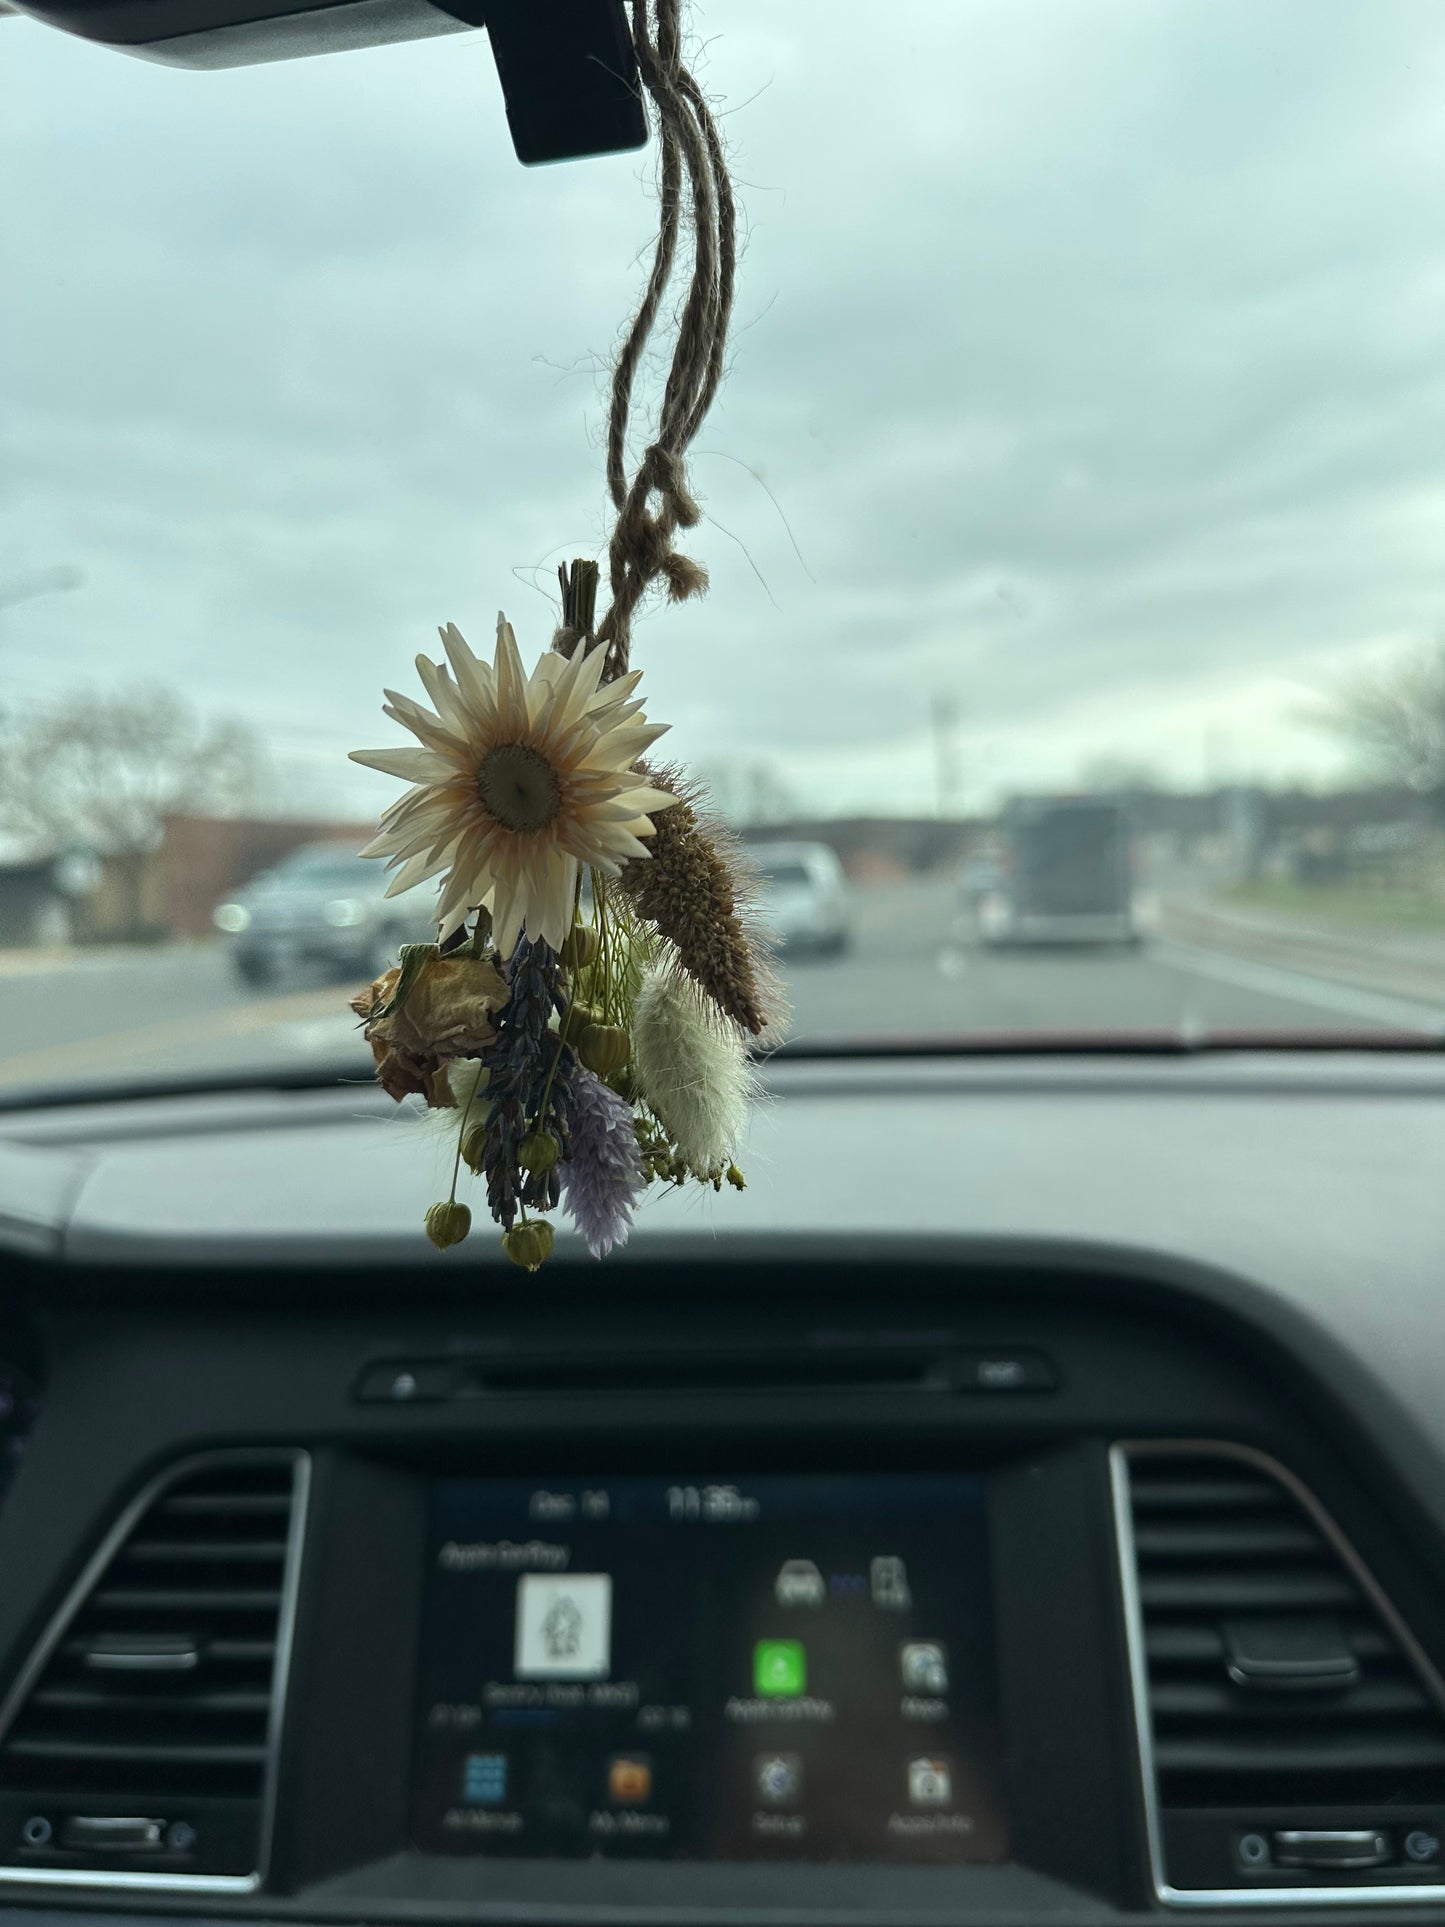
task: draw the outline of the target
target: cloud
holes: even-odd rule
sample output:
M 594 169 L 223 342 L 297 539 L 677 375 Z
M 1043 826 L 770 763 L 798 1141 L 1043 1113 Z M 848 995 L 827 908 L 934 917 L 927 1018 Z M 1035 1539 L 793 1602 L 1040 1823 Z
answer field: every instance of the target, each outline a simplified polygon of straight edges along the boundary
M 748 221 L 731 378 L 694 461 L 708 516 L 692 544 L 714 575 L 707 603 L 648 617 L 638 634 L 655 713 L 673 717 L 679 754 L 774 757 L 821 806 L 877 807 L 926 787 L 928 705 L 939 692 L 959 701 L 993 785 L 1063 779 L 1081 759 L 1143 743 L 1182 781 L 1199 773 L 1205 729 L 1227 730 L 1239 774 L 1323 773 L 1330 753 L 1300 721 L 1294 691 L 1440 626 L 1445 388 L 1438 212 L 1445 186 L 1445 21 L 1429 0 L 1177 1 L 1166 11 L 1123 0 L 922 0 L 897 10 L 883 51 L 873 16 L 807 0 L 697 10 L 709 83 L 723 99 Z M 171 680 L 194 700 L 253 718 L 314 788 L 334 743 L 338 808 L 358 798 L 340 753 L 377 735 L 379 693 L 448 618 L 483 642 L 500 603 L 541 646 L 555 561 L 605 542 L 601 373 L 638 286 L 651 225 L 650 153 L 527 172 L 511 158 L 488 52 L 478 36 L 212 75 L 164 71 L 12 19 L 3 26 L 11 87 L 0 139 L 4 250 L 0 574 L 74 561 L 86 586 L 0 614 L 10 688 L 33 700 L 78 681 Z

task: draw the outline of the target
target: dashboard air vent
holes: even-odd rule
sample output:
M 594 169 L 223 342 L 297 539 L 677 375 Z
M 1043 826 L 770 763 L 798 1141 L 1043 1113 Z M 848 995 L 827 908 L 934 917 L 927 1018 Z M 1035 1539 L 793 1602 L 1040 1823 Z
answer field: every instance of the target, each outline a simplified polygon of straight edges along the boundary
M 1240 1449 L 1148 1445 L 1116 1451 L 1116 1488 L 1130 1602 L 1136 1700 L 1158 1836 L 1176 1886 L 1303 1883 L 1368 1871 L 1368 1882 L 1441 1877 L 1439 1819 L 1445 1804 L 1445 1724 L 1437 1681 L 1383 1595 L 1315 1501 L 1272 1461 Z M 1197 1877 L 1181 1879 L 1176 1861 L 1194 1866 Z
M 266 1811 L 295 1594 L 308 1461 L 294 1453 L 240 1452 L 194 1461 L 165 1477 L 130 1509 L 92 1562 L 0 1715 L 0 1878 L 124 1881 L 128 1884 L 252 1885 L 262 1866 Z

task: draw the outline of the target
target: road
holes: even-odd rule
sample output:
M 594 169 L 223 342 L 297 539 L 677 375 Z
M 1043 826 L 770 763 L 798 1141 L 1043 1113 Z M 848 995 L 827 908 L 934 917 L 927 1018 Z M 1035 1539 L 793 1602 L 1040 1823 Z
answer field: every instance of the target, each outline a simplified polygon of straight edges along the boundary
M 1436 1003 L 1220 950 L 1155 938 L 1130 951 L 993 952 L 980 948 L 945 884 L 925 881 L 859 890 L 855 899 L 855 938 L 849 953 L 837 960 L 791 960 L 786 970 L 797 1038 L 827 1039 L 869 1035 L 1164 1030 L 1194 1038 L 1224 1032 L 1445 1031 L 1445 992 Z M 359 1048 L 345 986 L 301 979 L 277 992 L 253 993 L 234 982 L 219 945 L 195 944 L 154 949 L 106 950 L 55 958 L 13 952 L 0 959 L 0 1086 L 91 1083 L 142 1076 L 329 1062 Z

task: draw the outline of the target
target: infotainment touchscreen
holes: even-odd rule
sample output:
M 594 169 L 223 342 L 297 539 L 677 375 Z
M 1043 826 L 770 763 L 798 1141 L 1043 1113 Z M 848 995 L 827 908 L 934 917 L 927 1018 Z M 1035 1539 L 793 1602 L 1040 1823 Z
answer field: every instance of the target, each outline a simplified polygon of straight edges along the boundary
M 993 1659 L 985 1479 L 974 1475 L 447 1480 L 433 1488 L 414 1782 L 413 1837 L 422 1851 L 516 1856 L 948 1863 L 1001 1860 L 1007 1853 Z

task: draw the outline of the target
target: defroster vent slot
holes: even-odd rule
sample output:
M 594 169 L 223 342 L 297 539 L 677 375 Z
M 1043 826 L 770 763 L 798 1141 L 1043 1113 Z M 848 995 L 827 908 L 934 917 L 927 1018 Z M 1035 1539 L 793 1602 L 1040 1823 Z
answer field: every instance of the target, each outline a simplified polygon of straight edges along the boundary
M 936 1356 L 912 1351 L 833 1352 L 800 1350 L 777 1353 L 746 1352 L 705 1354 L 679 1352 L 596 1354 L 468 1361 L 464 1367 L 466 1384 L 475 1393 L 557 1392 L 561 1393 L 606 1392 L 614 1393 L 733 1392 L 795 1388 L 799 1390 L 941 1388 L 947 1384 Z

